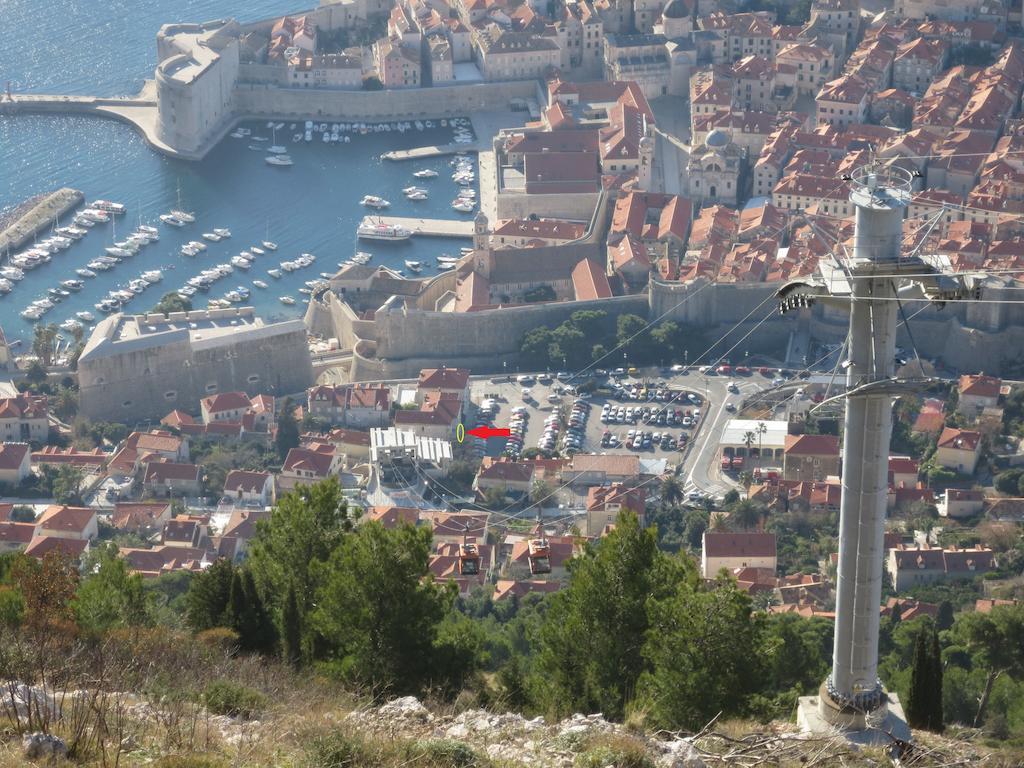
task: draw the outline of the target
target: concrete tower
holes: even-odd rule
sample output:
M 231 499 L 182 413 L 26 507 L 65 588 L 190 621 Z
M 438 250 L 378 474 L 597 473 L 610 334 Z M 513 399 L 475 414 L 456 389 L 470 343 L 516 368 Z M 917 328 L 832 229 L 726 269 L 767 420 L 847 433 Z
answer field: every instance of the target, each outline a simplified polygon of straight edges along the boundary
M 898 307 L 897 296 L 917 291 L 936 303 L 964 293 L 961 281 L 913 254 L 901 255 L 902 224 L 914 179 L 901 168 L 870 165 L 859 169 L 848 179 L 855 208 L 855 240 L 852 258 L 835 260 L 821 271 L 829 272 L 827 284 L 790 283 L 779 291 L 783 312 L 819 301 L 847 307 L 850 313 L 845 402 L 845 414 L 833 668 L 816 697 L 802 698 L 797 720 L 808 730 L 840 729 L 865 734 L 868 741 L 879 730 L 910 737 L 897 699 L 884 690 L 878 677 L 878 641 L 884 550 L 888 461 L 894 398 L 920 387 L 921 381 L 895 378 L 895 355 Z
M 488 217 L 484 214 L 482 210 L 479 210 L 474 218 L 474 226 L 473 245 L 474 249 L 477 254 L 484 251 L 488 248 L 489 238 L 489 224 Z

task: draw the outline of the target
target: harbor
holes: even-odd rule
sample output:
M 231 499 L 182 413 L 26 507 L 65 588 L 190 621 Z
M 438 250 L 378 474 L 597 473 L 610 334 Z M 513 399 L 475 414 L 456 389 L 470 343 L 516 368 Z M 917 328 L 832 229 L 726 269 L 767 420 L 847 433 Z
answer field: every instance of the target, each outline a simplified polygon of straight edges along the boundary
M 0 255 L 5 255 L 14 250 L 22 247 L 42 231 L 51 227 L 54 223 L 84 202 L 84 194 L 80 191 L 69 188 L 62 188 L 53 192 L 36 196 L 17 206 L 8 213 L 0 217 Z
M 252 305 L 268 321 L 302 316 L 315 289 L 344 265 L 358 263 L 387 267 L 409 277 L 427 277 L 452 267 L 471 235 L 478 194 L 476 156 L 433 157 L 397 164 L 380 159 L 388 151 L 475 141 L 468 118 L 401 123 L 341 124 L 307 121 L 247 121 L 217 145 L 202 165 L 169 160 L 153 152 L 133 130 L 119 123 L 78 117 L 26 116 L 0 123 L 0 197 L 10 224 L 33 208 L 21 202 L 29 191 L 45 190 L 54 178 L 83 191 L 86 205 L 75 211 L 46 205 L 32 219 L 34 233 L 19 228 L 25 242 L 4 254 L 0 275 L 0 325 L 9 339 L 31 340 L 34 323 L 56 324 L 63 331 L 89 327 L 111 312 L 142 313 L 150 311 L 166 293 L 178 292 L 196 308 Z M 360 238 L 356 231 L 362 221 L 383 214 L 409 232 L 405 238 Z M 68 168 L 51 149 L 56 142 L 81 160 Z M 94 208 L 98 202 L 119 206 L 112 216 Z M 267 162 L 278 157 L 290 158 L 286 166 Z M 82 195 L 63 202 L 81 204 Z M 32 205 L 49 200 L 40 194 Z

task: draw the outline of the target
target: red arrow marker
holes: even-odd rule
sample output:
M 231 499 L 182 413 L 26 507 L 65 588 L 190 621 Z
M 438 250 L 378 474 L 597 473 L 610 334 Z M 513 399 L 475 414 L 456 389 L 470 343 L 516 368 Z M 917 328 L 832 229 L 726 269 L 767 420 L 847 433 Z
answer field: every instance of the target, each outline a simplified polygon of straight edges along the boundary
M 492 437 L 508 437 L 512 434 L 509 428 L 497 428 L 482 426 L 466 431 L 466 434 L 484 439 Z

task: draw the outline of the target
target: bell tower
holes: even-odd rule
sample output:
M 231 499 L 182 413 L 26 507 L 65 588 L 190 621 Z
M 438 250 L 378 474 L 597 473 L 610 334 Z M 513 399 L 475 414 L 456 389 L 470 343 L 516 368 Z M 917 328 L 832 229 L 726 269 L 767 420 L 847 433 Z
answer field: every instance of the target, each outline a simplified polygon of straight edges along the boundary
M 474 228 L 473 243 L 474 251 L 479 252 L 487 250 L 489 246 L 489 222 L 487 217 L 481 209 L 477 213 L 474 219 Z

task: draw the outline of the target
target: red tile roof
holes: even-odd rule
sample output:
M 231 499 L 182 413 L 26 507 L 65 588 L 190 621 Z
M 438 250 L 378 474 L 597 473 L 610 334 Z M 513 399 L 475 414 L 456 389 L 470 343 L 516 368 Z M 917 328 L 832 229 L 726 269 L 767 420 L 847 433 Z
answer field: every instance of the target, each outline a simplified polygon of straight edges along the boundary
M 35 524 L 45 531 L 54 531 L 71 532 L 82 534 L 96 518 L 96 511 L 89 507 L 73 507 L 62 505 L 50 505 L 42 514 Z
M 239 470 L 232 470 L 227 475 L 224 484 L 224 491 L 234 493 L 241 491 L 244 493 L 258 493 L 262 492 L 267 482 L 271 477 L 270 473 L 266 472 Z
M 831 435 L 805 435 L 786 435 L 784 453 L 788 455 L 818 456 L 839 457 L 839 437 Z
M 7 545 L 14 545 L 23 546 L 29 544 L 33 537 L 35 528 L 35 523 L 0 522 L 0 544 Z
M 995 399 L 999 397 L 1002 382 L 999 378 L 983 375 L 972 375 L 968 374 L 960 376 L 959 385 L 960 394 Z
M 215 413 L 233 410 L 244 410 L 249 408 L 251 404 L 250 399 L 245 392 L 233 392 L 221 393 L 203 398 L 201 404 L 203 409 L 211 413 Z
M 317 450 L 299 447 L 290 449 L 286 457 L 283 467 L 284 471 L 295 471 L 300 470 L 313 472 L 315 477 L 327 477 L 330 472 L 330 468 L 334 458 L 333 448 L 328 452 L 321 443 Z
M 88 540 L 80 539 L 70 539 L 53 536 L 37 536 L 32 538 L 25 550 L 25 554 L 40 559 L 51 552 L 57 551 L 73 559 L 80 557 L 85 551 L 89 544 Z
M 15 470 L 19 469 L 30 452 L 30 446 L 26 443 L 2 443 L 0 446 L 0 470 Z
M 572 269 L 572 279 L 575 297 L 579 301 L 589 301 L 612 297 L 612 292 L 607 277 L 603 269 L 596 264 L 592 259 L 584 258 Z
M 959 429 L 946 426 L 943 430 L 938 440 L 938 447 L 973 452 L 979 447 L 981 440 L 981 434 L 976 431 Z
M 776 537 L 774 533 L 724 532 L 709 532 L 704 533 L 704 554 L 708 557 L 776 557 Z
M 163 484 L 173 480 L 190 481 L 199 481 L 200 468 L 196 465 L 189 463 L 184 463 L 153 461 L 147 464 L 144 479 L 144 484 Z
M 169 515 L 170 504 L 157 502 L 124 503 L 120 502 L 115 505 L 112 519 L 112 523 L 115 528 L 132 530 L 156 525 L 157 521 Z
M 418 381 L 418 389 L 464 390 L 468 383 L 470 374 L 468 369 L 442 367 L 434 369 L 425 369 L 421 370 Z

